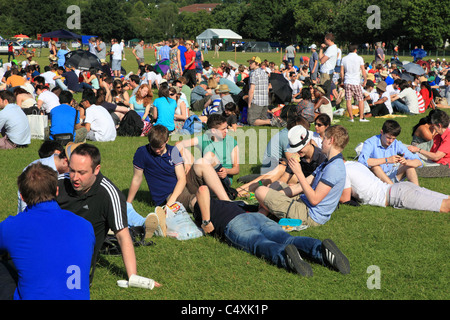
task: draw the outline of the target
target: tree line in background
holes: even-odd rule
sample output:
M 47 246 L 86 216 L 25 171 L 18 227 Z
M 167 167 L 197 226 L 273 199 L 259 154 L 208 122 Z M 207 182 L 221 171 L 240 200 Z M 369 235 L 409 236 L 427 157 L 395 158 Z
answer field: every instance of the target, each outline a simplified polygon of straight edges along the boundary
M 0 35 L 7 37 L 19 33 L 24 33 L 32 37 L 39 33 L 43 33 L 62 28 L 67 29 L 67 20 L 71 14 L 66 12 L 69 5 L 77 5 L 81 10 L 80 18 L 81 30 L 71 30 L 78 34 L 102 36 L 107 42 L 113 37 L 126 40 L 140 38 L 148 42 L 154 42 L 175 37 L 183 37 L 191 40 L 208 28 L 231 29 L 241 35 L 243 39 L 308 45 L 312 43 L 322 44 L 324 34 L 331 31 L 336 35 L 337 43 L 344 45 L 351 42 L 364 43 L 385 42 L 388 47 L 397 44 L 405 49 L 423 45 L 427 49 L 443 48 L 450 35 L 450 6 L 439 0 L 314 0 L 221 0 L 213 1 L 179 0 L 166 1 L 152 0 L 48 0 L 44 1 L 30 0 L 0 0 Z M 192 3 L 221 2 L 210 14 L 204 11 L 196 13 L 186 12 L 179 13 L 179 8 Z M 375 4 L 379 9 L 379 28 L 368 28 L 368 20 L 373 18 L 373 12 L 367 12 L 367 8 Z

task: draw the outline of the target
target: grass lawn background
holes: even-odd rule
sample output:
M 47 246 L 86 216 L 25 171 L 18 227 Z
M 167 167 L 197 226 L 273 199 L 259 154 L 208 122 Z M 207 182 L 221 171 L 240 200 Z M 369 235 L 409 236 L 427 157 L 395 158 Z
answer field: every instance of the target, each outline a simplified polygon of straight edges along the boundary
M 450 248 L 449 215 L 429 212 L 365 206 L 358 207 L 340 206 L 333 214 L 331 220 L 321 227 L 307 229 L 293 234 L 323 239 L 331 237 L 349 258 L 351 265 L 351 274 L 345 276 L 313 263 L 314 278 L 303 278 L 278 268 L 263 260 L 230 247 L 211 237 L 207 237 L 186 241 L 164 238 L 154 238 L 155 246 L 136 248 L 139 275 L 152 278 L 161 283 L 163 287 L 152 290 L 119 288 L 115 282 L 126 277 L 121 257 L 103 256 L 98 263 L 91 291 L 91 298 L 95 300 L 294 300 L 340 300 L 394 300 L 449 299 L 449 256 Z M 127 195 L 133 171 L 132 158 L 137 148 L 147 143 L 146 137 L 119 137 L 113 142 L 95 143 L 102 153 L 102 173 L 112 180 L 123 193 Z M 0 164 L 3 173 L 0 179 L 0 221 L 10 215 L 15 215 L 17 208 L 17 193 L 16 180 L 23 168 L 38 157 L 37 151 L 42 141 L 33 140 L 29 148 L 0 151 Z M 355 156 L 354 149 L 358 143 L 379 132 L 385 119 L 371 119 L 369 123 L 349 123 L 346 118 L 336 117 L 349 131 L 351 141 L 343 153 L 348 160 Z M 133 204 L 138 213 L 145 215 L 154 209 L 148 202 L 148 187 L 144 181 Z M 450 190 L 450 178 L 420 178 L 421 185 L 430 189 L 448 194 Z M 404 129 L 398 139 L 407 144 L 411 143 L 411 129 L 422 116 L 418 115 L 396 119 Z M 380 269 L 380 289 L 369 289 L 372 265 Z M 222 60 L 234 59 L 234 53 L 220 53 L 219 59 L 212 59 L 213 51 L 204 57 L 216 66 Z M 136 71 L 136 63 L 131 54 L 131 49 L 127 49 L 124 66 L 127 71 Z M 241 167 L 239 176 L 257 172 L 259 165 L 245 162 Z M 237 62 L 244 64 L 254 53 L 237 53 Z M 263 59 L 279 62 L 279 54 L 263 54 L 257 54 Z M 35 58 L 43 67 L 47 62 L 48 49 L 43 49 L 41 58 Z M 269 139 L 274 132 L 263 127 L 255 128 Z M 245 159 L 249 158 L 250 143 L 246 140 Z M 148 58 L 151 54 L 146 49 L 145 53 Z M 257 151 L 261 154 L 264 150 L 259 147 Z M 256 147 L 251 143 L 252 153 Z M 234 178 L 234 187 L 239 185 Z

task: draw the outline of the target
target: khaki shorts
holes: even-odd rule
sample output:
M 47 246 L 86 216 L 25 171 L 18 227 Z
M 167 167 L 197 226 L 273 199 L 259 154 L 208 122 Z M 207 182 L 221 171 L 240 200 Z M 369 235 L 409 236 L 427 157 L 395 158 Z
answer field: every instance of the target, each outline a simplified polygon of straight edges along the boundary
M 285 195 L 274 189 L 270 189 L 267 194 L 264 200 L 264 206 L 273 214 L 279 219 L 284 218 L 298 219 L 302 220 L 302 225 L 315 226 L 321 226 L 310 217 L 308 212 L 308 208 L 305 203 L 301 200 L 299 195 L 291 198 Z M 287 184 L 281 183 L 280 185 L 284 188 L 289 186 Z
M 178 196 L 177 201 L 183 204 L 183 205 L 188 212 L 193 212 L 193 207 L 191 207 L 191 202 L 196 196 L 196 194 L 200 186 L 204 185 L 204 180 L 196 175 L 193 167 L 192 166 L 186 177 L 186 185 L 181 194 Z M 171 195 L 166 198 L 169 199 Z
M 247 114 L 247 120 L 248 124 L 253 125 L 255 121 L 259 119 L 264 120 L 268 119 L 267 114 L 268 110 L 268 106 L 261 106 L 253 104 L 250 105 L 252 106 L 248 109 Z

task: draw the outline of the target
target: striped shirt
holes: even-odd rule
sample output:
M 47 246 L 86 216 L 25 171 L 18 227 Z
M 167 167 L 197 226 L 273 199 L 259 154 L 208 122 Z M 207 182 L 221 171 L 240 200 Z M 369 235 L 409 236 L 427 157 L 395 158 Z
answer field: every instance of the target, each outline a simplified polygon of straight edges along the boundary
M 426 109 L 425 108 L 425 102 L 420 92 L 419 92 L 415 90 L 418 100 L 419 109 L 418 107 L 419 113 L 424 113 Z

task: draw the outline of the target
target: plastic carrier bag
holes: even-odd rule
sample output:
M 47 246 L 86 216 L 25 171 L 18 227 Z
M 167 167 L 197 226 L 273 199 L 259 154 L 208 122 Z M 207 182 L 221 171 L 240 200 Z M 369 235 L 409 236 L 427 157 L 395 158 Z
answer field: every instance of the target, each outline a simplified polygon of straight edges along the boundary
M 181 240 L 187 240 L 197 238 L 203 236 L 203 232 L 194 222 L 189 214 L 181 203 L 177 202 L 172 207 L 167 206 L 165 207 L 166 211 L 167 236 Z

